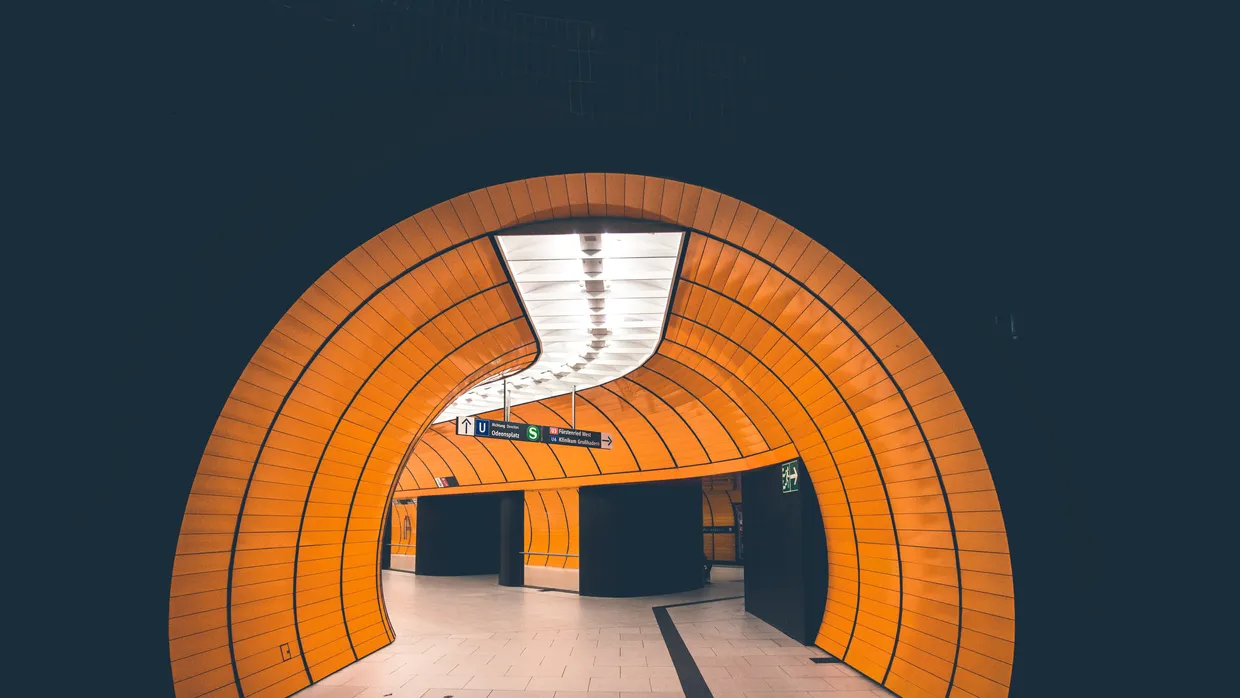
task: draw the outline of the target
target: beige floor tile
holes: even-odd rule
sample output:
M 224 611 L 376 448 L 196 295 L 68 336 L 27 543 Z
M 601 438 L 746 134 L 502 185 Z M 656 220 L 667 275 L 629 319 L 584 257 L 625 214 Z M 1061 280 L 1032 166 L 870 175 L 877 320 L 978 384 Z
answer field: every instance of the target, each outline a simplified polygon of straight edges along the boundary
M 527 690 L 521 691 L 499 690 L 493 690 L 487 698 L 554 698 L 554 691 L 535 691 Z
M 726 668 L 730 676 L 737 678 L 790 678 L 786 672 L 779 666 L 731 666 Z
M 619 640 L 601 639 L 596 641 L 596 647 L 604 648 L 611 647 L 640 647 L 644 644 L 641 639 L 633 640 Z
M 594 666 L 647 666 L 647 657 L 643 655 L 641 656 L 603 656 L 595 657 Z
M 643 692 L 651 692 L 650 678 L 596 678 L 590 680 L 590 691 Z
M 491 694 L 489 690 L 449 689 L 431 688 L 421 694 L 421 698 L 486 698 Z
M 718 647 L 710 648 L 716 656 L 769 656 L 764 653 L 762 648 L 758 647 Z
M 507 690 L 513 690 L 520 691 L 526 689 L 531 679 L 527 677 L 483 676 L 473 676 L 465 686 L 466 689 Z
M 452 671 L 449 675 L 463 675 L 493 677 L 499 677 L 508 676 L 512 665 L 506 664 L 487 664 L 476 666 L 469 666 L 463 665 L 459 666 Z
M 778 646 L 770 639 L 757 640 L 733 639 L 729 642 L 736 647 L 752 647 L 767 649 L 778 649 Z
M 859 671 L 845 664 L 839 663 L 831 665 L 838 669 L 842 675 L 846 676 L 861 677 L 862 675 Z
M 668 652 L 666 645 L 661 642 L 644 642 L 637 646 L 625 646 L 619 648 L 621 657 L 632 656 L 647 656 L 655 654 L 664 654 Z
M 420 674 L 430 674 L 447 675 L 453 672 L 458 666 L 458 662 L 454 661 L 436 661 L 419 665 L 415 673 Z
M 677 677 L 677 673 L 674 667 L 625 666 L 621 666 L 620 675 L 623 678 L 673 678 Z
M 352 677 L 347 671 L 348 667 L 345 668 L 319 680 L 314 686 L 327 685 L 325 686 L 344 685 Z
M 824 679 L 830 686 L 830 688 L 840 691 L 845 690 L 871 690 L 882 687 L 876 683 L 867 678 L 859 677 L 832 677 Z
M 566 668 L 566 664 L 554 663 L 542 663 L 534 665 L 523 665 L 519 664 L 511 666 L 506 675 L 511 676 L 544 677 L 558 677 L 563 676 Z
M 414 675 L 400 688 L 407 690 L 416 686 L 424 688 L 464 688 L 465 686 L 472 677 L 458 676 L 434 675 Z
M 557 691 L 554 698 L 619 698 L 619 692 L 593 692 L 571 691 Z
M 839 670 L 836 665 L 830 664 L 810 664 L 808 665 L 787 665 L 779 667 L 790 677 L 804 677 L 827 678 L 838 677 L 845 676 Z
M 525 689 L 531 691 L 552 691 L 556 692 L 571 691 L 588 692 L 590 683 L 590 677 L 533 677 Z
M 745 655 L 744 659 L 746 663 L 752 666 L 797 666 L 812 665 L 813 663 L 808 656 L 766 655 Z
M 365 690 L 367 687 L 359 686 L 337 685 L 328 685 L 321 682 L 305 689 L 297 693 L 298 698 L 355 698 L 357 694 Z
M 382 675 L 364 675 L 355 677 L 346 681 L 344 685 L 353 686 L 376 687 L 389 687 L 394 688 L 399 687 L 408 681 L 411 676 L 404 674 L 384 674 Z
M 402 689 L 398 688 L 373 686 L 365 688 L 362 692 L 357 694 L 354 698 L 382 698 L 385 696 L 390 696 L 390 698 L 409 698 L 409 694 L 402 693 Z
M 700 667 L 752 666 L 746 662 L 746 657 L 734 656 L 721 657 L 714 655 L 694 657 L 695 663 Z
M 714 695 L 720 692 L 741 692 L 753 690 L 768 691 L 771 689 L 764 679 L 758 677 L 750 678 L 707 679 L 707 684 Z
M 572 677 L 599 678 L 620 678 L 622 667 L 617 666 L 575 665 L 571 664 L 566 667 L 563 675 L 567 678 Z
M 816 648 L 804 646 L 786 647 L 775 646 L 777 647 L 768 647 L 764 648 L 764 652 L 769 655 L 798 656 L 825 656 L 825 653 Z
M 683 687 L 678 677 L 652 677 L 649 679 L 652 692 L 670 692 L 674 693 L 683 691 Z
M 834 687 L 821 678 L 806 677 L 796 678 L 786 677 L 784 678 L 767 678 L 766 681 L 773 691 L 799 691 L 822 690 L 829 690 Z

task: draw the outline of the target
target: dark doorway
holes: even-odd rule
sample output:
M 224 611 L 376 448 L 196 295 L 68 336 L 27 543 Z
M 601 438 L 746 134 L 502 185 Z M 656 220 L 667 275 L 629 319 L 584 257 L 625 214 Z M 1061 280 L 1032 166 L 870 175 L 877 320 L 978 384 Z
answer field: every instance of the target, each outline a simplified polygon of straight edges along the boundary
M 703 565 L 700 479 L 629 485 L 584 487 L 580 489 L 580 594 L 585 596 L 623 597 L 665 594 L 703 587 Z
M 743 473 L 744 515 L 742 548 L 745 561 L 745 609 L 803 644 L 814 644 L 824 610 L 828 579 L 825 535 L 815 490 L 803 463 L 797 460 Z
M 418 499 L 417 516 L 418 546 L 415 572 L 420 575 L 442 576 L 498 574 L 500 567 L 500 510 L 502 494 L 449 495 L 425 496 Z

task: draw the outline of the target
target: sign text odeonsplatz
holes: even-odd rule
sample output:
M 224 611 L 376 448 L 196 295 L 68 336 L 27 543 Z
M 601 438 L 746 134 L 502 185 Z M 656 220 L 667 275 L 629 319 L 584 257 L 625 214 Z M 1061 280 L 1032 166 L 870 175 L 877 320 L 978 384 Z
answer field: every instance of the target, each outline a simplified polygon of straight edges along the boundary
M 574 446 L 592 448 L 611 449 L 613 442 L 611 434 L 603 432 L 484 419 L 470 416 L 457 418 L 457 435 L 501 439 L 506 440 L 544 443 L 554 445 Z

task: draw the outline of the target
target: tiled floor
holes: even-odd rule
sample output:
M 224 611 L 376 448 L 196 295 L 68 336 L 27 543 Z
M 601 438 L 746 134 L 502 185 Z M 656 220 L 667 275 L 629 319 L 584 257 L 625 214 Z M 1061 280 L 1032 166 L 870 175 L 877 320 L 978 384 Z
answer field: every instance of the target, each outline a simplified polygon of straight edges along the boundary
M 680 681 L 651 609 L 656 606 L 743 595 L 739 569 L 714 568 L 713 583 L 701 590 L 673 595 L 624 599 L 587 598 L 571 593 L 497 586 L 495 577 L 421 577 L 399 572 L 383 572 L 386 602 L 397 636 L 396 642 L 297 694 L 298 698 L 683 698 Z M 739 599 L 668 609 L 715 698 L 871 698 L 891 695 L 843 664 L 812 664 L 810 656 L 825 656 L 819 649 L 804 647 L 743 610 L 743 601 Z

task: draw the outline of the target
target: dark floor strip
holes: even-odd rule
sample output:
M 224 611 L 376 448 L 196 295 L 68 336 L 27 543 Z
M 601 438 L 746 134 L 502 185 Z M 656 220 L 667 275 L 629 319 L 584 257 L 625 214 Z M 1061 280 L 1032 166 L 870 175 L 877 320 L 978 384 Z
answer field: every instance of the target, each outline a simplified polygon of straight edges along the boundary
M 667 609 L 743 598 L 743 596 L 734 596 L 655 607 L 652 609 L 676 671 L 686 698 L 714 698 L 711 693 L 698 667 L 673 622 Z
M 720 601 L 741 599 L 745 596 L 734 596 L 732 597 L 724 597 L 702 600 L 662 606 L 656 608 L 671 608 L 695 605 L 718 602 Z

